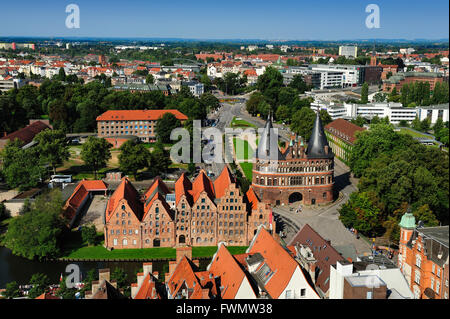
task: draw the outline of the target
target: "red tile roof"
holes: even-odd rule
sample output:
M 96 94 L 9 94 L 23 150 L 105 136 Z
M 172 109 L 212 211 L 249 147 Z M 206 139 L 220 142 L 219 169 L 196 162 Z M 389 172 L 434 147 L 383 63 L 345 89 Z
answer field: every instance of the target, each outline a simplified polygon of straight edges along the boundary
M 220 278 L 220 284 L 223 288 L 221 291 L 221 299 L 234 299 L 239 289 L 241 284 L 246 277 L 245 273 L 241 268 L 238 263 L 230 253 L 225 245 L 221 244 L 218 249 L 208 269 L 212 276 Z
M 288 285 L 296 269 L 299 265 L 295 260 L 279 243 L 277 243 L 270 233 L 263 227 L 261 227 L 248 250 L 248 253 L 252 254 L 256 253 L 260 253 L 264 259 L 264 263 L 270 268 L 273 273 L 272 277 L 265 283 L 265 288 L 271 297 L 277 299 Z
M 340 118 L 339 118 L 325 126 L 325 130 L 352 144 L 356 141 L 356 138 L 355 133 L 359 131 L 364 131 L 365 129 L 354 124 L 344 119 Z
M 331 245 L 331 243 L 322 238 L 309 224 L 305 224 L 301 230 L 291 239 L 289 245 L 294 245 L 301 244 L 310 248 L 316 260 L 316 272 L 320 269 L 320 273 L 316 280 L 315 284 L 325 293 L 329 290 L 330 265 L 336 265 L 336 261 L 342 261 L 345 259 Z
M 177 119 L 182 120 L 186 120 L 189 118 L 179 111 L 174 109 L 165 109 L 161 110 L 110 110 L 104 113 L 97 117 L 97 121 L 120 120 L 157 120 L 162 117 L 166 113 L 172 113 Z
M 175 183 L 175 187 L 176 205 L 178 205 L 179 201 L 183 195 L 185 195 L 190 205 L 192 205 L 192 197 L 190 193 L 192 189 L 192 185 L 191 181 L 187 178 L 185 173 L 183 173 L 180 177 Z
M 248 200 L 251 205 L 251 209 L 253 210 L 257 209 L 258 203 L 259 203 L 259 199 L 258 198 L 254 192 L 253 188 L 250 185 L 249 189 L 246 194 Z
M 77 185 L 72 194 L 66 202 L 64 209 L 64 216 L 71 220 L 71 219 L 75 217 L 77 211 L 81 205 L 88 195 L 90 191 L 106 191 L 108 187 L 107 184 L 100 180 L 92 180 L 94 181 L 83 180 Z
M 126 177 L 122 179 L 121 183 L 110 198 L 108 202 L 105 214 L 106 214 L 106 222 L 108 222 L 119 203 L 123 199 L 125 199 L 135 215 L 139 220 L 142 215 L 143 208 L 141 203 L 139 199 L 139 194 L 129 180 Z
M 209 197 L 210 197 L 211 201 L 214 201 L 214 187 L 212 182 L 207 176 L 204 170 L 201 170 L 198 176 L 197 176 L 192 184 L 192 189 L 191 193 L 193 198 L 193 202 L 195 203 L 199 197 L 202 192 L 206 192 Z
M 37 121 L 19 130 L 9 134 L 4 137 L 1 138 L 2 140 L 7 139 L 13 141 L 16 139 L 23 141 L 25 145 L 29 143 L 34 139 L 37 134 L 46 129 L 49 129 L 50 127 L 44 123 L 40 121 Z
M 200 287 L 200 283 L 198 278 L 196 276 L 194 271 L 192 262 L 187 259 L 187 257 L 183 257 L 179 264 L 176 267 L 175 271 L 167 282 L 167 286 L 171 295 L 175 296 L 182 287 L 184 282 L 188 288 L 194 288 L 194 284 Z
M 146 276 L 143 280 L 142 284 L 138 291 L 136 295 L 133 299 L 161 299 L 156 289 L 156 285 L 155 281 L 150 273 L 146 275 Z
M 230 171 L 227 165 L 225 165 L 221 173 L 216 179 L 214 182 L 214 189 L 216 198 L 220 198 L 224 195 L 230 184 L 235 183 L 235 180 Z

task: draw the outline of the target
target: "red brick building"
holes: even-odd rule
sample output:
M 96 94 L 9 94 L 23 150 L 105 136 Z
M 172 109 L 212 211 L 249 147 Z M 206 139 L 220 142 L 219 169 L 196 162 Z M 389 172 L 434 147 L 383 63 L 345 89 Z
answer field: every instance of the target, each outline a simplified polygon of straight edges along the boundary
M 278 139 L 273 129 L 271 118 L 267 122 L 256 152 L 253 164 L 253 177 L 252 184 L 255 193 L 262 201 L 273 205 L 288 204 L 294 202 L 301 201 L 305 204 L 311 205 L 331 202 L 333 198 L 334 172 L 334 154 L 328 143 L 319 115 L 317 114 L 310 140 L 307 149 L 303 143 L 303 139 L 299 138 L 292 139 L 288 147 L 281 152 L 278 147 Z
M 155 129 L 157 120 L 161 118 L 166 113 L 172 113 L 182 123 L 188 119 L 187 116 L 177 110 L 110 110 L 97 117 L 97 131 L 99 137 L 108 138 L 114 138 L 128 136 L 137 136 L 141 141 L 146 142 L 156 141 Z
M 428 82 L 430 86 L 430 91 L 434 90 L 434 88 L 437 82 L 443 83 L 443 78 L 442 74 L 438 73 L 430 72 L 406 72 L 402 73 L 397 73 L 396 75 L 392 76 L 388 79 L 384 80 L 383 85 L 383 91 L 387 92 L 391 92 L 395 86 L 398 93 L 400 92 L 404 84 L 408 84 L 414 82 Z
M 241 194 L 234 178 L 226 166 L 213 183 L 202 170 L 192 183 L 184 174 L 175 182 L 175 189 L 172 193 L 160 178 L 156 178 L 145 194 L 141 196 L 133 186 L 128 179 L 124 178 L 119 186 L 109 199 L 105 214 L 105 247 L 110 248 L 120 249 L 131 248 L 170 247 L 189 245 L 198 246 L 215 246 L 220 242 L 224 242 L 230 245 L 243 246 L 248 245 L 258 226 L 263 225 L 275 233 L 275 223 L 270 206 L 261 202 L 251 188 L 246 194 Z
M 421 222 L 416 226 L 414 217 L 409 211 L 403 216 L 399 225 L 401 230 L 399 248 L 398 265 L 405 277 L 416 299 L 448 299 L 448 281 L 449 251 L 448 247 L 449 239 L 449 226 L 429 227 L 422 227 Z

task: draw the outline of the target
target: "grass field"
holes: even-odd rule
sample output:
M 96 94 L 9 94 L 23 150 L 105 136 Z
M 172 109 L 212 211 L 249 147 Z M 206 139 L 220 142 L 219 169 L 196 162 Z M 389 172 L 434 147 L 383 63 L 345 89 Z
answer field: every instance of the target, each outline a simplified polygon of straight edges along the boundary
M 148 259 L 160 259 L 164 258 L 171 259 L 176 259 L 176 252 L 175 248 L 169 248 L 163 247 L 139 249 L 121 249 L 109 251 L 102 246 L 85 246 L 80 248 L 73 250 L 68 254 L 64 255 L 63 258 L 92 259 Z M 206 247 L 193 247 L 192 252 L 193 258 L 204 257 L 212 257 L 217 250 L 217 246 L 210 246 Z M 235 246 L 231 246 L 226 248 L 228 248 L 231 254 L 239 254 L 244 253 L 247 247 Z
M 91 167 L 86 166 L 84 162 L 81 158 L 82 145 L 73 145 L 69 147 L 70 157 L 67 161 L 65 161 L 63 166 L 58 168 L 57 172 L 61 174 L 68 174 L 72 175 L 73 179 L 80 180 L 84 178 L 87 179 L 94 179 L 94 174 Z M 117 150 L 111 150 L 111 158 L 108 163 L 106 167 L 99 170 L 97 178 L 104 178 L 107 172 L 115 170 L 119 168 L 118 157 L 121 151 Z
M 416 132 L 407 128 L 400 128 L 400 129 L 399 133 L 403 134 L 407 134 L 415 138 L 423 138 L 430 139 L 431 137 L 427 135 Z
M 234 138 L 233 140 L 234 148 L 236 152 L 236 156 L 238 160 L 251 160 L 253 157 L 254 150 L 251 148 L 247 140 L 237 139 L 239 138 Z M 238 140 L 241 144 L 243 141 L 243 150 L 241 149 L 238 151 L 236 147 Z
M 244 172 L 245 175 L 248 180 L 251 181 L 252 179 L 252 171 L 253 163 L 251 162 L 241 162 L 243 163 L 239 163 L 239 164 Z
M 233 128 L 257 128 L 257 126 L 246 121 L 238 118 L 236 117 L 234 117 L 230 125 Z

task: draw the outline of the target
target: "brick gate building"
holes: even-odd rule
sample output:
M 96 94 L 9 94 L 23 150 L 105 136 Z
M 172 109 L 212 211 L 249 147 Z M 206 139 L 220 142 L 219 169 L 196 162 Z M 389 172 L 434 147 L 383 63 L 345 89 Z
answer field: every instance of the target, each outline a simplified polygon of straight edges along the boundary
M 334 171 L 334 154 L 327 141 L 319 115 L 317 114 L 310 140 L 306 149 L 301 137 L 292 138 L 288 147 L 281 152 L 278 147 L 278 135 L 274 132 L 271 119 L 267 120 L 266 124 L 257 149 L 253 163 L 253 173 L 252 186 L 255 192 L 263 202 L 274 205 L 287 204 L 299 201 L 308 205 L 327 203 L 333 201 Z

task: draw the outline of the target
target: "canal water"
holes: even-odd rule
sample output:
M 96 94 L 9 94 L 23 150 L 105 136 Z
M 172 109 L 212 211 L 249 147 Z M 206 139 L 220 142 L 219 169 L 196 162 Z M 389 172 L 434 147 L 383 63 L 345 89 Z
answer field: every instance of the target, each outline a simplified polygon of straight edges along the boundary
M 136 282 L 136 274 L 142 267 L 143 262 L 115 262 L 111 261 L 105 262 L 70 262 L 56 261 L 48 262 L 31 261 L 27 259 L 13 255 L 8 248 L 0 246 L 0 289 L 5 288 L 6 284 L 10 282 L 15 281 L 20 285 L 28 284 L 33 274 L 38 273 L 42 273 L 48 276 L 52 284 L 59 283 L 60 276 L 65 274 L 65 269 L 68 264 L 74 264 L 78 265 L 82 274 L 82 278 L 85 278 L 87 272 L 92 269 L 99 269 L 108 268 L 112 271 L 116 268 L 122 268 L 127 274 L 128 283 Z M 153 271 L 157 271 L 161 274 L 168 272 L 168 261 L 153 261 Z M 204 270 L 211 260 L 203 258 L 200 262 L 200 269 Z

